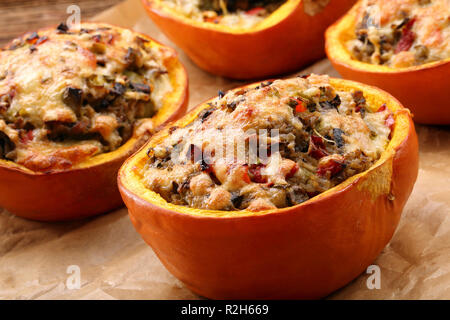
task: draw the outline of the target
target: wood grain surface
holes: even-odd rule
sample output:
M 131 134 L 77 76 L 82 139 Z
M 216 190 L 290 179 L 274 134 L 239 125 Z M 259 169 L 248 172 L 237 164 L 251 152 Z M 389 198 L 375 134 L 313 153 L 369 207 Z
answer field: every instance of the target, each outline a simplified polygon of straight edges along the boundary
M 81 10 L 81 20 L 86 20 L 104 10 L 109 8 L 123 0 L 30 0 L 0 0 L 0 47 L 13 38 L 26 32 L 34 30 L 48 25 L 52 25 L 66 20 L 69 15 L 66 12 L 68 6 L 73 5 L 78 5 Z

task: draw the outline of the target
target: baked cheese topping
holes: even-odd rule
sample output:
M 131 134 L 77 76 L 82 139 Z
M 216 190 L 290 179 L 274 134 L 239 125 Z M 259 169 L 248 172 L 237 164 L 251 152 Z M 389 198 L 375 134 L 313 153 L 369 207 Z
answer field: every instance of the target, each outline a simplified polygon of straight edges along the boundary
M 53 29 L 46 29 L 26 35 L 13 41 L 8 47 L 0 52 L 0 159 L 10 160 L 36 171 L 66 170 L 95 155 L 115 150 L 131 137 L 138 124 L 151 128 L 151 120 L 142 120 L 150 117 L 161 107 L 164 95 L 172 89 L 164 63 L 171 53 L 151 45 L 150 41 L 131 31 L 101 24 L 82 24 L 80 30 L 70 30 L 64 23 Z
M 262 21 L 288 0 L 260 0 L 256 1 L 244 0 L 163 0 L 164 4 L 191 19 L 201 22 L 205 22 L 225 25 L 230 27 L 243 28 L 251 28 Z
M 366 62 L 379 65 L 385 65 L 397 68 L 408 67 L 445 59 L 450 57 L 450 0 L 363 0 L 358 12 L 355 33 L 356 38 L 347 42 L 347 47 L 356 59 Z
M 202 209 L 259 211 L 269 209 L 287 207 L 301 203 L 355 175 L 368 169 L 380 156 L 387 146 L 394 121 L 391 112 L 384 106 L 368 106 L 362 91 L 338 91 L 331 86 L 327 76 L 311 75 L 310 76 L 262 83 L 258 87 L 222 93 L 203 110 L 194 121 L 184 128 L 172 127 L 163 142 L 148 150 L 148 160 L 141 173 L 145 185 L 171 203 Z

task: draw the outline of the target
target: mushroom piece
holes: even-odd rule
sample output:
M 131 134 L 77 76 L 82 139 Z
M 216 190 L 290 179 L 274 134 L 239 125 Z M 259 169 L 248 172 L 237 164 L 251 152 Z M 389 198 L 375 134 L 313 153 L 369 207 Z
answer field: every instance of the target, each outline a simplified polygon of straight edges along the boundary
M 6 159 L 7 154 L 14 150 L 16 146 L 15 145 L 11 140 L 4 132 L 0 131 L 0 159 Z

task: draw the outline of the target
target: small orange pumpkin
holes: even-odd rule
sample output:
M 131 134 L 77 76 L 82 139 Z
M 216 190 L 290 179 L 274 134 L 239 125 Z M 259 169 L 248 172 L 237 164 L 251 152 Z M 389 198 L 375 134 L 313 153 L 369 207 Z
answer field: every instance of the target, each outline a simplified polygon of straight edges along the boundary
M 289 0 L 260 24 L 250 29 L 237 29 L 218 24 L 198 22 L 188 18 L 163 4 L 161 0 L 141 0 L 150 17 L 171 40 L 175 43 L 201 68 L 211 73 L 218 75 L 236 79 L 248 79 L 261 78 L 294 71 L 324 56 L 324 32 L 327 27 L 343 14 L 354 4 L 356 0 L 331 0 L 319 13 L 312 15 L 305 13 L 305 5 L 303 0 Z
M 413 112 L 415 122 L 426 124 L 450 124 L 450 110 L 448 106 L 450 99 L 450 77 L 450 58 L 417 66 L 402 68 L 395 68 L 365 63 L 354 59 L 345 46 L 346 41 L 353 39 L 357 12 L 362 2 L 358 2 L 345 16 L 327 29 L 326 34 L 326 53 L 334 67 L 344 78 L 359 81 L 382 88 L 396 97 L 408 108 Z
M 155 135 L 144 148 L 126 161 L 119 172 L 118 183 L 131 220 L 143 238 L 153 249 L 167 269 L 193 291 L 205 297 L 219 299 L 257 299 L 314 298 L 322 297 L 343 286 L 356 277 L 370 265 L 390 240 L 400 219 L 402 210 L 411 192 L 418 173 L 418 145 L 416 133 L 409 112 L 394 98 L 382 90 L 355 82 L 331 78 L 331 84 L 339 90 L 362 90 L 370 106 L 384 103 L 394 114 L 395 123 L 391 141 L 379 160 L 368 170 L 352 177 L 333 188 L 301 204 L 291 207 L 260 212 L 238 211 L 219 211 L 195 209 L 168 203 L 158 194 L 146 188 L 139 169 L 143 167 L 147 160 L 146 150 L 156 145 L 169 134 L 169 127 Z M 173 125 L 183 127 L 192 122 L 202 110 L 209 107 L 206 101 Z
M 56 221 L 82 218 L 106 212 L 119 207 L 123 205 L 117 186 L 117 173 L 122 163 L 144 143 L 142 136 L 138 136 L 136 133 L 123 145 L 114 151 L 95 156 L 75 166 L 68 170 L 48 173 L 36 172 L 14 162 L 0 159 L 0 206 L 21 217 L 35 220 L 48 221 Z M 162 107 L 152 119 L 155 126 L 159 127 L 168 122 L 176 119 L 186 111 L 188 97 L 188 80 L 186 71 L 178 59 L 175 51 L 158 43 L 144 34 L 139 34 L 142 38 L 150 40 L 147 45 L 153 45 L 174 52 L 165 63 L 174 90 L 166 96 Z M 119 28 L 111 25 L 101 24 L 113 28 Z

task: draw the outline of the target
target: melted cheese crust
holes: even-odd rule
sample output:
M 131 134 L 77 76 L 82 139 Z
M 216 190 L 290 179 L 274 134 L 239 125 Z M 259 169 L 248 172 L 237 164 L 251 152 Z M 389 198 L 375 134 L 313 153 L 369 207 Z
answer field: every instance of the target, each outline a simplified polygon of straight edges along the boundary
M 115 150 L 132 136 L 134 124 L 138 118 L 148 118 L 162 106 L 164 96 L 172 89 L 164 62 L 172 55 L 162 48 L 151 45 L 150 41 L 129 30 L 101 24 L 86 23 L 81 25 L 81 29 L 69 29 L 62 23 L 58 28 L 41 30 L 36 33 L 29 33 L 14 41 L 4 50 L 0 51 L 0 131 L 4 133 L 15 146 L 15 150 L 0 150 L 0 157 L 17 162 L 35 171 L 46 171 L 65 170 L 98 154 Z
M 227 0 L 163 0 L 164 5 L 181 13 L 191 19 L 201 22 L 206 22 L 225 25 L 229 27 L 238 28 L 249 28 L 253 27 L 265 19 L 272 13 L 274 9 L 278 7 L 286 1 L 281 0 L 269 2 L 267 7 L 269 10 L 264 7 L 264 1 L 254 1 L 258 4 L 256 8 L 252 2 L 252 1 L 240 1 L 242 7 L 247 9 L 237 9 L 236 11 L 232 12 L 227 9 Z M 228 1 L 234 4 L 239 6 L 239 1 Z
M 170 134 L 157 146 L 149 150 L 149 160 L 141 172 L 145 185 L 171 203 L 198 208 L 224 210 L 237 210 L 244 209 L 254 211 L 285 207 L 300 203 L 332 187 L 353 175 L 366 170 L 378 159 L 388 144 L 393 117 L 384 106 L 367 106 L 362 92 L 336 91 L 330 84 L 327 76 L 311 75 L 307 79 L 297 78 L 264 83 L 255 88 L 231 91 L 210 103 L 211 108 L 203 110 L 195 121 L 183 128 L 172 128 Z M 251 146 L 251 141 L 258 141 L 255 145 L 257 152 Z
M 350 40 L 347 44 L 350 51 L 354 53 L 359 60 L 376 64 L 384 64 L 397 68 L 408 67 L 445 59 L 450 57 L 450 0 L 363 0 L 358 12 L 356 26 L 367 30 L 367 35 L 357 40 Z

